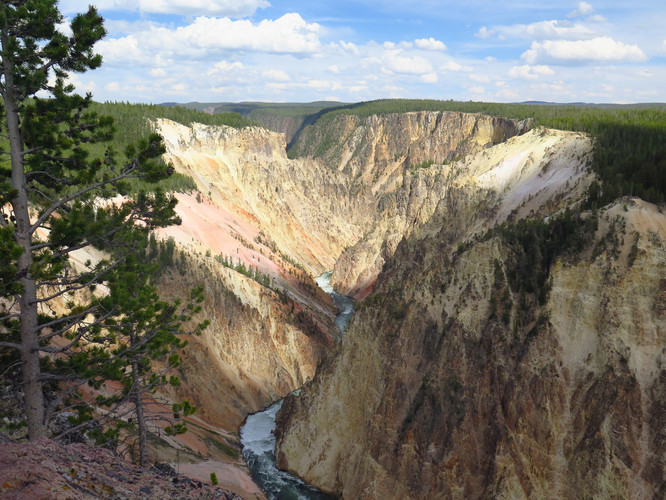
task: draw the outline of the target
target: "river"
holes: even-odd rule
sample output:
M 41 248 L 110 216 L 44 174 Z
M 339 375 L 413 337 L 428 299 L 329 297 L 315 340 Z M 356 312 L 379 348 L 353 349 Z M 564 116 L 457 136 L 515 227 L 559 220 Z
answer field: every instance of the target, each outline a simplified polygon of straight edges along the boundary
M 243 446 L 243 454 L 248 464 L 252 478 L 262 489 L 270 500 L 328 500 L 334 498 L 310 486 L 294 475 L 278 470 L 275 464 L 275 438 L 274 434 L 276 414 L 282 405 L 282 399 L 264 410 L 248 416 L 244 425 L 241 429 L 241 442 Z M 330 285 L 331 272 L 327 272 L 315 279 L 318 285 L 329 294 L 339 311 L 335 321 L 342 335 L 354 313 L 353 305 L 354 301 L 349 297 L 336 293 Z
M 339 313 L 336 317 L 335 321 L 342 335 L 354 313 L 354 300 L 350 297 L 335 292 L 330 284 L 330 282 L 332 271 L 329 271 L 314 279 L 318 286 L 323 290 L 330 295 L 334 303 L 338 309 Z

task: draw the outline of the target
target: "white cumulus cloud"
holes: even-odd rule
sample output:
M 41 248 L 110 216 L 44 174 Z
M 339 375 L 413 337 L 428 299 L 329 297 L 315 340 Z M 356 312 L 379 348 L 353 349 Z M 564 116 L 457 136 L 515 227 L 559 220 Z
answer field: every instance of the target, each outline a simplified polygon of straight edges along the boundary
M 399 74 L 422 75 L 428 74 L 434 72 L 431 63 L 423 57 L 419 56 L 406 57 L 401 55 L 399 50 L 394 51 L 388 51 L 384 54 L 383 61 L 383 66 L 386 71 Z
M 389 41 L 385 41 L 382 45 L 385 49 L 399 49 L 397 48 L 404 49 L 410 49 L 414 46 L 411 42 L 403 41 L 397 43 Z
M 225 61 L 218 61 L 214 66 L 209 72 L 209 74 L 220 73 L 226 73 L 234 70 L 238 70 L 243 69 L 243 64 L 237 61 L 232 63 Z
M 95 45 L 95 50 L 102 54 L 105 63 L 124 62 L 128 61 L 141 62 L 145 59 L 147 63 L 150 57 L 140 47 L 139 41 L 135 35 L 129 35 L 129 36 L 117 39 L 106 39 L 99 42 Z
M 470 80 L 481 83 L 488 83 L 491 81 L 490 80 L 489 76 L 485 75 L 473 74 L 471 74 L 468 76 Z
M 358 57 L 360 55 L 360 51 L 358 47 L 352 42 L 348 42 L 340 41 L 341 46 L 346 52 Z
M 338 82 L 333 81 L 316 79 L 313 79 L 308 81 L 305 85 L 306 88 L 310 88 L 318 90 L 338 90 L 342 89 L 342 85 Z
M 468 66 L 464 66 L 454 61 L 448 61 L 445 65 L 440 66 L 440 70 L 444 71 L 463 72 L 472 72 L 474 67 Z
M 648 58 L 637 45 L 628 45 L 606 36 L 587 40 L 572 41 L 562 40 L 548 40 L 541 42 L 533 42 L 530 49 L 520 56 L 530 64 L 543 63 L 559 64 L 595 62 L 635 62 L 644 61 Z
M 595 32 L 586 26 L 579 23 L 573 24 L 568 21 L 548 20 L 529 24 L 520 24 L 505 26 L 497 26 L 490 29 L 484 26 L 475 35 L 480 38 L 488 38 L 495 36 L 501 39 L 514 38 L 524 38 L 536 40 L 557 39 L 576 40 L 594 37 Z
M 274 70 L 267 70 L 262 73 L 262 76 L 267 79 L 274 81 L 286 82 L 292 80 L 289 76 L 285 71 L 281 70 L 277 70 L 273 69 Z
M 414 40 L 414 43 L 417 48 L 424 50 L 439 51 L 443 51 L 447 49 L 444 43 L 431 37 L 426 39 L 418 39 Z
M 438 77 L 436 73 L 432 72 L 428 73 L 421 76 L 420 79 L 423 83 L 427 83 L 430 84 L 435 83 L 438 81 Z
M 151 25 L 147 30 L 120 38 L 103 40 L 95 47 L 103 55 L 106 62 L 115 63 L 139 62 L 144 63 L 159 57 L 173 57 L 193 59 L 203 59 L 221 51 L 238 50 L 273 53 L 308 54 L 319 51 L 321 47 L 319 36 L 320 25 L 313 23 L 307 23 L 299 14 L 289 13 L 275 20 L 264 20 L 257 24 L 247 20 L 234 21 L 229 18 L 198 17 L 191 24 L 173 29 L 162 26 Z
M 577 4 L 577 9 L 569 13 L 567 17 L 578 17 L 587 15 L 591 14 L 594 10 L 593 6 L 587 2 L 582 1 Z
M 515 79 L 530 80 L 537 80 L 540 76 L 549 75 L 553 75 L 554 71 L 550 67 L 543 65 L 529 66 L 531 65 L 524 65 L 520 66 L 515 66 L 510 69 L 509 74 L 510 77 Z
M 482 26 L 479 30 L 475 35 L 479 38 L 486 39 L 495 34 L 495 30 L 489 30 L 486 26 Z
M 108 82 L 104 87 L 107 91 L 114 92 L 119 92 L 120 88 L 120 85 L 116 82 Z

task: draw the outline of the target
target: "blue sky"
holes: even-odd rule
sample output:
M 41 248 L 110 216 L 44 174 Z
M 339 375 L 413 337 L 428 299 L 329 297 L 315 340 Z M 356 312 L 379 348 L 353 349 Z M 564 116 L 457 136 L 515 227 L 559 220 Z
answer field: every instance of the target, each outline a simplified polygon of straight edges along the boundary
M 666 4 L 663 0 L 542 2 L 523 0 L 488 1 L 484 0 L 448 1 L 360 0 L 92 0 L 106 20 L 108 36 L 96 46 L 105 59 L 102 69 L 72 77 L 78 89 L 92 91 L 96 99 L 141 102 L 294 101 L 335 100 L 351 102 L 390 97 L 496 101 L 503 102 L 538 100 L 561 102 L 666 102 Z M 60 0 L 61 11 L 67 18 L 86 8 L 88 1 Z

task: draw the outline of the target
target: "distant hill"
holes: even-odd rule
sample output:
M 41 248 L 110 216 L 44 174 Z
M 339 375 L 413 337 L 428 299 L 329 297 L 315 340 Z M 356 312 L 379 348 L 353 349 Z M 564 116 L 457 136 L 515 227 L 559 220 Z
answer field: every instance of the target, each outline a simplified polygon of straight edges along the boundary
M 211 110 L 215 113 L 234 112 L 238 113 L 244 116 L 250 116 L 253 112 L 260 111 L 270 110 L 291 116 L 315 113 L 323 109 L 333 107 L 338 107 L 346 103 L 331 101 L 318 101 L 307 103 L 282 103 L 264 102 L 246 101 L 237 103 L 229 102 L 194 102 L 177 104 L 178 105 L 199 111 L 206 111 Z M 176 104 L 170 102 L 163 105 L 170 106 Z
M 177 104 L 169 102 L 162 105 L 169 106 L 178 105 L 189 109 L 214 115 L 224 113 L 236 113 L 270 130 L 285 134 L 288 144 L 307 119 L 324 111 L 349 105 L 348 104 L 334 101 L 317 101 L 308 103 L 281 103 L 259 102 L 241 102 L 237 103 L 227 102 L 207 102 L 203 103 L 195 102 Z
M 666 108 L 666 103 L 660 103 L 656 102 L 652 103 L 632 103 L 628 104 L 606 103 L 593 103 L 581 102 L 561 103 L 545 101 L 524 101 L 511 104 L 524 105 L 549 106 L 572 106 L 605 108 L 614 109 L 612 108 L 623 109 L 633 109 L 656 108 Z

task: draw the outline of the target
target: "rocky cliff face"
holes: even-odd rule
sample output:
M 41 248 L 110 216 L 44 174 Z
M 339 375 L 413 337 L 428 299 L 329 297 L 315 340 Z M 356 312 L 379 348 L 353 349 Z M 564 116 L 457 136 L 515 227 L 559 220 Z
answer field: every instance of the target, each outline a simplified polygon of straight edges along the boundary
M 399 167 L 415 165 L 425 162 L 441 163 L 465 156 L 480 149 L 500 143 L 524 130 L 524 124 L 519 124 L 512 120 L 481 115 L 453 112 L 411 112 L 398 114 L 373 115 L 363 119 L 354 115 L 327 115 L 312 126 L 306 127 L 290 151 L 290 156 L 313 156 L 322 159 L 330 169 L 349 172 L 353 178 L 361 177 L 375 192 L 384 185 L 383 192 L 397 186 L 391 177 Z
M 257 122 L 263 127 L 272 131 L 284 134 L 287 143 L 291 142 L 294 137 L 301 127 L 305 119 L 305 115 L 293 116 L 285 116 L 270 112 L 264 112 L 261 110 L 256 110 L 250 113 L 249 118 Z
M 329 297 L 316 287 L 310 276 L 332 269 L 343 249 L 352 247 L 374 226 L 374 232 L 363 240 L 369 253 L 347 253 L 347 269 L 365 269 L 371 274 L 364 286 L 373 282 L 384 260 L 394 252 L 398 241 L 413 228 L 412 213 L 420 210 L 426 220 L 444 189 L 434 168 L 410 170 L 408 157 L 387 163 L 398 151 L 391 138 L 394 134 L 409 151 L 409 158 L 442 157 L 482 148 L 517 132 L 513 122 L 469 115 L 433 113 L 416 113 L 358 121 L 349 138 L 347 132 L 334 139 L 346 149 L 349 166 L 339 171 L 312 157 L 290 159 L 286 156 L 284 135 L 257 128 L 237 129 L 196 125 L 189 127 L 159 119 L 154 126 L 164 136 L 167 148 L 166 160 L 195 180 L 198 193 L 178 194 L 181 225 L 159 230 L 158 238 L 174 240 L 174 264 L 161 275 L 160 293 L 168 298 L 184 297 L 193 286 L 205 286 L 206 298 L 202 315 L 212 322 L 202 337 L 192 339 L 182 354 L 181 387 L 167 395 L 175 399 L 187 399 L 199 408 L 198 417 L 218 429 L 236 432 L 247 415 L 288 394 L 313 378 L 320 362 L 330 353 L 337 331 L 333 321 L 334 309 Z M 207 457 L 203 443 L 186 444 Z M 364 256 L 356 264 L 350 256 Z M 448 133 L 456 136 L 442 143 Z M 374 237 L 375 247 L 366 243 Z M 391 218 L 402 223 L 390 225 Z M 243 275 L 239 268 L 252 271 Z
M 507 119 L 455 112 L 414 112 L 410 113 L 378 115 L 362 118 L 352 115 L 337 115 L 321 120 L 312 126 L 306 127 L 290 151 L 291 156 L 317 156 L 329 169 L 345 173 L 350 180 L 353 195 L 362 200 L 362 211 L 354 213 L 354 221 L 362 227 L 364 236 L 360 242 L 348 249 L 336 263 L 331 283 L 342 293 L 362 298 L 369 292 L 385 260 L 392 255 L 402 237 L 408 236 L 415 224 L 421 223 L 429 218 L 444 190 L 443 170 L 428 169 L 432 165 L 448 164 L 500 143 L 526 130 L 526 124 Z
M 359 227 L 350 221 L 358 203 L 349 193 L 349 181 L 342 175 L 323 168 L 319 162 L 310 159 L 290 160 L 286 157 L 284 135 L 256 127 L 239 130 L 227 127 L 210 127 L 197 124 L 187 127 L 165 120 L 158 120 L 156 128 L 165 139 L 167 149 L 166 160 L 172 162 L 177 170 L 193 177 L 201 194 L 214 205 L 224 210 L 232 217 L 250 225 L 280 252 L 303 266 L 313 275 L 331 269 L 342 248 L 354 243 L 362 235 Z
M 400 186 L 393 191 L 382 195 L 378 202 L 375 222 L 358 243 L 344 252 L 336 264 L 332 282 L 341 290 L 350 295 L 362 298 L 369 292 L 384 263 L 391 258 L 401 240 L 409 236 L 414 228 L 423 224 L 431 218 L 440 202 L 451 187 L 458 187 L 478 197 L 479 190 L 492 189 L 501 192 L 506 191 L 507 201 L 500 207 L 496 207 L 503 212 L 490 222 L 494 223 L 506 217 L 511 210 L 517 210 L 524 214 L 539 207 L 539 200 L 552 195 L 554 189 L 559 189 L 561 178 L 566 175 L 571 186 L 580 180 L 581 159 L 589 154 L 589 146 L 578 135 L 553 133 L 542 129 L 525 135 L 516 136 L 492 148 L 482 149 L 460 161 L 406 169 L 400 175 Z M 566 169 L 550 169 L 551 164 L 556 164 L 573 154 L 580 156 L 572 164 L 577 165 L 579 172 L 574 173 Z M 527 199 L 530 195 L 536 196 L 538 200 Z M 521 207 L 516 206 L 518 201 L 526 203 Z
M 191 337 L 187 348 L 182 351 L 182 365 L 180 369 L 181 386 L 173 392 L 177 399 L 187 399 L 198 407 L 197 416 L 213 425 L 237 432 L 248 413 L 256 412 L 298 388 L 313 378 L 319 363 L 333 345 L 332 333 L 336 327 L 328 315 L 318 314 L 315 305 L 309 304 L 306 312 L 303 304 L 266 287 L 239 273 L 203 256 L 189 255 L 185 264 L 164 274 L 160 281 L 160 295 L 173 298 L 186 296 L 193 286 L 203 285 L 206 296 L 202 311 L 196 320 L 208 319 L 211 323 L 201 337 Z
M 415 169 L 408 164 L 426 158 L 441 160 L 484 148 L 521 131 L 513 121 L 456 113 L 412 113 L 364 119 L 344 117 L 335 150 L 342 150 L 347 163 L 333 170 L 314 158 L 288 159 L 283 135 L 256 128 L 237 129 L 196 125 L 187 127 L 162 119 L 155 124 L 167 143 L 167 158 L 178 171 L 194 177 L 199 195 L 179 195 L 178 211 L 184 224 L 160 231 L 162 238 L 171 237 L 190 262 L 162 286 L 162 293 L 175 297 L 187 294 L 187 289 L 204 282 L 209 290 L 205 314 L 213 323 L 201 339 L 194 339 L 186 353 L 187 397 L 196 401 L 206 419 L 227 429 L 237 429 L 245 415 L 294 390 L 312 377 L 334 336 L 332 303 L 294 263 L 315 275 L 331 268 L 345 247 L 351 247 L 335 271 L 360 295 L 368 292 L 385 260 L 393 254 L 400 240 L 432 215 L 440 198 L 459 175 L 448 165 Z M 266 274 L 273 289 L 285 291 L 283 296 L 220 264 L 215 257 L 227 259 Z M 213 371 L 201 367 L 216 366 Z
M 178 396 L 188 398 L 199 407 L 201 417 L 213 424 L 236 432 L 247 414 L 256 411 L 291 392 L 313 377 L 317 366 L 333 345 L 337 330 L 333 321 L 335 310 L 330 298 L 317 287 L 311 277 L 331 268 L 342 249 L 360 237 L 360 229 L 345 219 L 356 203 L 349 196 L 348 183 L 342 174 L 329 171 L 313 160 L 290 160 L 286 157 L 284 136 L 259 128 L 237 129 L 196 125 L 186 127 L 167 120 L 159 120 L 155 126 L 164 137 L 167 147 L 166 159 L 179 171 L 194 178 L 199 193 L 179 194 L 177 211 L 184 223 L 159 231 L 159 238 L 174 240 L 177 263 L 162 276 L 161 294 L 171 297 L 184 297 L 193 286 L 204 285 L 207 296 L 202 315 L 212 322 L 202 337 L 193 339 L 183 354 L 184 360 L 181 376 L 184 380 Z
M 414 225 L 430 216 L 443 189 L 441 180 L 427 166 L 445 163 L 475 153 L 523 132 L 526 125 L 506 119 L 452 112 L 419 112 L 376 116 L 363 119 L 354 116 L 338 115 L 329 123 L 325 121 L 306 128 L 291 152 L 296 159 L 286 158 L 284 135 L 257 128 L 237 129 L 196 125 L 186 127 L 167 120 L 158 120 L 156 128 L 165 138 L 168 151 L 166 157 L 180 171 L 194 178 L 201 193 L 232 216 L 252 225 L 278 247 L 279 251 L 293 258 L 313 274 L 332 269 L 336 262 L 333 283 L 340 292 L 361 297 L 368 292 L 386 258 L 392 254 L 401 238 L 408 235 Z M 342 260 L 337 260 L 344 249 L 349 249 Z
M 319 487 L 352 498 L 662 498 L 666 471 L 664 460 L 666 424 L 664 416 L 666 321 L 666 216 L 653 205 L 628 199 L 581 220 L 552 215 L 579 202 L 591 176 L 586 169 L 589 141 L 580 135 L 540 130 L 518 137 L 461 162 L 420 172 L 408 185 L 441 185 L 434 210 L 412 226 L 410 235 L 397 244 L 342 342 L 341 351 L 298 396 L 287 399 L 278 418 L 278 463 Z
M 538 183 L 542 165 L 553 162 L 567 148 L 576 148 L 582 160 L 589 152 L 587 143 L 578 136 L 541 131 L 515 137 L 501 148 L 483 148 L 521 130 L 513 121 L 457 113 L 413 113 L 355 121 L 351 136 L 346 132 L 339 139 L 343 145 L 356 144 L 357 150 L 347 152 L 350 173 L 362 172 L 359 178 L 327 168 L 317 158 L 288 159 L 284 150 L 284 136 L 257 128 L 236 129 L 196 125 L 185 127 L 163 119 L 155 124 L 167 143 L 167 158 L 178 170 L 194 177 L 199 194 L 179 194 L 178 212 L 184 224 L 160 231 L 161 238 L 172 238 L 182 256 L 180 265 L 168 272 L 161 291 L 171 297 L 184 296 L 191 287 L 204 283 L 208 291 L 204 315 L 213 322 L 202 338 L 193 340 L 185 355 L 182 395 L 194 401 L 208 422 L 236 431 L 246 415 L 289 393 L 313 377 L 316 367 L 334 342 L 333 305 L 296 264 L 315 274 L 332 267 L 344 247 L 349 247 L 334 270 L 357 295 L 368 294 L 384 262 L 392 256 L 401 240 L 430 218 L 441 200 L 450 191 L 469 185 L 481 193 L 495 183 L 492 171 L 499 164 L 510 200 L 497 217 L 506 217 L 510 210 L 532 210 L 538 199 L 518 207 L 525 197 L 514 193 L 527 183 Z M 431 155 L 443 158 L 460 153 L 459 149 L 484 151 L 463 162 L 408 168 L 397 164 L 387 168 L 386 158 L 369 166 L 369 152 L 391 143 L 390 155 L 398 154 L 390 135 L 395 134 L 415 159 Z M 222 264 L 219 259 L 263 273 L 268 281 L 264 286 Z M 580 167 L 577 172 L 566 171 L 571 187 L 578 185 L 582 174 Z M 364 177 L 376 178 L 376 183 L 365 188 Z M 553 188 L 546 188 L 540 196 L 550 196 Z M 546 178 L 565 175 L 558 170 Z

